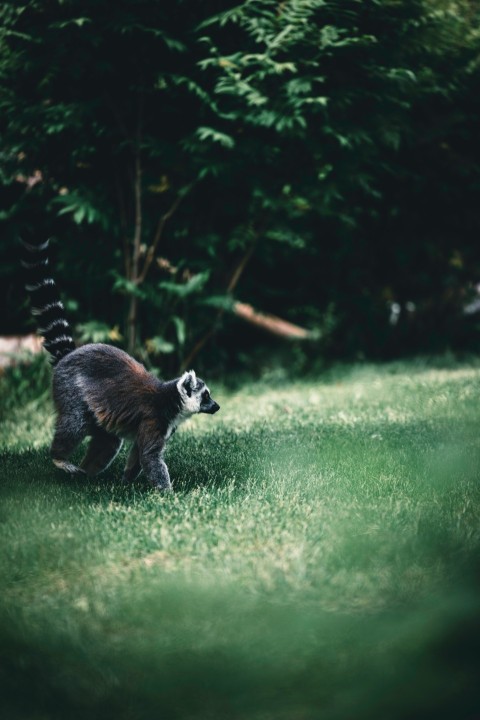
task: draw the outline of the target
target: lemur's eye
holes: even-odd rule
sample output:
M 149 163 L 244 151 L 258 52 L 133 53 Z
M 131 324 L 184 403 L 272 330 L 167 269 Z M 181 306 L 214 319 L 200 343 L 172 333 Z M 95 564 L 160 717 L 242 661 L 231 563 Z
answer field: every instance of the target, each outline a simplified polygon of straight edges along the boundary
M 208 391 L 204 391 L 202 398 L 204 401 L 208 401 L 210 397 L 210 395 Z

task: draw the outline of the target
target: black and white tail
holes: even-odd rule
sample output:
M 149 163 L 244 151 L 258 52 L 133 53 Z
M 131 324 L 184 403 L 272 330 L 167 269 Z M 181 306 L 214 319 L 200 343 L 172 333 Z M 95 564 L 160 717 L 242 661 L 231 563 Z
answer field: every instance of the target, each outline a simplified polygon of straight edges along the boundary
M 23 256 L 22 263 L 26 273 L 26 289 L 29 293 L 31 302 L 31 312 L 36 318 L 38 326 L 38 333 L 43 336 L 45 349 L 51 354 L 53 366 L 57 364 L 62 358 L 75 349 L 70 326 L 66 318 L 64 307 L 61 301 L 57 287 L 49 272 L 49 240 L 40 245 L 31 244 L 22 240 Z

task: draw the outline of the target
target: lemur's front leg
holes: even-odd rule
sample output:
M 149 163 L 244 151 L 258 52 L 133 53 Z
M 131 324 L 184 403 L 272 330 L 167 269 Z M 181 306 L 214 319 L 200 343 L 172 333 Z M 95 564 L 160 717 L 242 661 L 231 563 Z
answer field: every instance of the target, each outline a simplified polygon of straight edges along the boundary
M 155 453 L 142 454 L 141 461 L 142 468 L 148 480 L 153 486 L 162 491 L 172 491 L 172 486 L 167 466 L 163 458 L 159 452 L 153 452 Z
M 164 437 L 156 433 L 152 433 L 150 428 L 147 426 L 140 429 L 137 439 L 140 463 L 142 469 L 151 485 L 162 491 L 172 491 L 172 486 L 167 466 L 163 458 L 163 453 L 165 446 L 165 441 Z

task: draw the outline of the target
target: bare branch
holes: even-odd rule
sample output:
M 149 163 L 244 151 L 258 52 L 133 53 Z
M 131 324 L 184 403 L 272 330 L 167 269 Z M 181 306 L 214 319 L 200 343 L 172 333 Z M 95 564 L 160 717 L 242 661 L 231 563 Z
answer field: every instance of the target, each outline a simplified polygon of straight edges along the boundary
M 138 109 L 136 135 L 134 151 L 134 174 L 133 183 L 135 212 L 133 244 L 130 266 L 130 279 L 133 283 L 138 284 L 138 274 L 140 259 L 142 231 L 142 172 L 141 153 L 142 133 L 143 111 L 143 98 L 140 94 L 138 102 Z M 129 309 L 127 321 L 127 339 L 129 352 L 133 353 L 136 343 L 136 332 L 138 308 L 138 297 L 133 294 L 130 297 Z
M 234 314 L 246 321 L 268 332 L 287 339 L 300 340 L 312 339 L 313 335 L 309 330 L 271 314 L 262 313 L 256 310 L 250 305 L 236 301 L 233 306 L 233 310 Z
M 135 156 L 135 172 L 134 187 L 135 209 L 135 224 L 133 240 L 132 274 L 132 280 L 136 283 L 138 276 L 138 270 L 140 253 L 142 230 L 142 200 L 141 181 L 142 173 L 140 153 L 140 149 L 138 147 Z
M 193 360 L 198 354 L 211 337 L 215 334 L 217 328 L 216 326 L 221 314 L 219 313 L 216 318 L 215 323 L 203 337 L 199 339 L 187 357 L 183 361 L 180 368 L 180 372 L 184 372 L 186 368 L 191 366 Z
M 225 308 L 220 308 L 217 313 L 211 327 L 197 342 L 188 355 L 181 364 L 182 371 L 191 365 L 192 361 L 216 332 L 219 324 L 225 312 Z M 258 233 L 255 233 L 253 242 L 247 249 L 240 261 L 233 271 L 232 275 L 227 287 L 227 293 L 232 293 L 239 281 L 242 274 L 256 247 L 258 239 Z
M 227 287 L 227 292 L 232 293 L 238 283 L 245 268 L 253 254 L 256 247 L 258 236 L 255 236 L 254 240 L 242 258 L 240 262 L 233 272 L 230 280 Z
M 173 216 L 179 206 L 185 195 L 183 194 L 177 196 L 177 197 L 167 212 L 160 217 L 152 243 L 148 249 L 146 255 L 142 270 L 139 274 L 138 279 L 138 285 L 144 281 L 154 259 L 165 225 L 169 219 Z
M 124 195 L 122 190 L 121 183 L 117 175 L 115 175 L 115 186 L 117 194 L 120 220 L 120 224 L 122 236 L 122 241 L 124 261 L 125 275 L 127 279 L 130 279 L 131 268 L 130 249 L 128 237 L 128 226 Z

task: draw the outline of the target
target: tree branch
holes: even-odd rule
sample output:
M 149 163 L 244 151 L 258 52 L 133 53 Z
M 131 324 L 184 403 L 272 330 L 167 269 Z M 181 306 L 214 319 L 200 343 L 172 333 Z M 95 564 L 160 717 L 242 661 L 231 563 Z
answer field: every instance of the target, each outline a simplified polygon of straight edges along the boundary
M 197 342 L 191 351 L 181 364 L 181 372 L 188 368 L 193 360 L 211 338 L 217 331 L 218 325 L 225 312 L 225 308 L 220 308 L 210 328 Z M 258 233 L 255 233 L 253 241 L 247 250 L 234 270 L 227 286 L 227 291 L 230 295 L 238 283 L 245 268 L 252 256 L 257 244 L 258 238 Z
M 130 279 L 131 269 L 130 250 L 128 236 L 128 224 L 123 192 L 122 191 L 121 183 L 117 175 L 115 175 L 115 185 L 117 193 L 121 228 L 125 275 L 127 279 Z
M 140 254 L 142 231 L 142 175 L 141 152 L 142 132 L 143 110 L 143 97 L 140 95 L 138 103 L 138 110 L 136 134 L 134 153 L 134 176 L 133 181 L 135 216 L 135 220 L 133 240 L 133 247 L 130 265 L 130 279 L 136 286 L 138 283 L 138 274 L 140 259 Z M 136 344 L 136 333 L 138 306 L 138 297 L 131 293 L 127 324 L 127 335 L 128 351 L 133 354 Z
M 257 244 L 258 237 L 256 234 L 252 243 L 233 272 L 230 280 L 227 287 L 227 292 L 232 293 L 239 281 L 245 269 L 245 268 L 253 254 Z
M 135 168 L 134 187 L 135 209 L 135 224 L 133 240 L 132 274 L 132 280 L 137 283 L 142 231 L 142 209 L 141 186 L 141 178 L 142 174 L 140 152 L 138 147 L 135 154 Z
M 138 285 L 144 281 L 152 263 L 166 223 L 173 215 L 178 208 L 185 194 L 181 195 L 178 195 L 169 210 L 160 217 L 152 243 L 148 249 L 143 266 L 142 270 L 139 274 L 138 279 Z
M 312 339 L 314 336 L 312 332 L 302 327 L 271 314 L 262 313 L 254 309 L 251 305 L 236 301 L 233 306 L 233 310 L 234 314 L 246 321 L 270 333 L 287 339 L 296 340 L 301 340 Z

